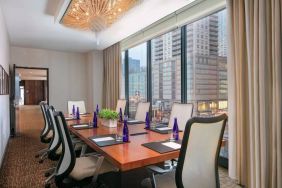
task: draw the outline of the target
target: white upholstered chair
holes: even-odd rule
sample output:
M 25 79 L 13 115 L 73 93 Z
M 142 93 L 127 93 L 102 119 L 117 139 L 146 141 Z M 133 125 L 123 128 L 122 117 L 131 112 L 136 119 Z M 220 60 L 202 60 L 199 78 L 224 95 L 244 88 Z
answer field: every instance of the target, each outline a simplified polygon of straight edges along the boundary
M 218 171 L 218 161 L 221 144 L 227 119 L 227 114 L 223 114 L 216 117 L 202 118 L 198 117 L 194 117 L 189 120 L 185 129 L 176 171 L 157 175 L 152 177 L 152 186 L 161 188 L 162 187 L 169 187 L 171 188 L 176 187 L 181 188 L 185 187 L 194 188 L 219 188 L 220 186 Z M 175 176 L 175 179 L 171 178 Z
M 71 114 L 72 114 L 73 105 L 75 105 L 75 110 L 78 106 L 79 108 L 79 112 L 82 114 L 86 113 L 86 111 L 85 102 L 83 101 L 68 101 L 68 113 Z
M 123 115 L 124 114 L 126 106 L 127 101 L 124 99 L 119 99 L 117 102 L 116 108 L 116 112 L 120 113 L 119 112 L 121 107 L 122 110 Z
M 190 103 L 186 104 L 177 103 L 173 103 L 168 126 L 171 127 L 173 127 L 174 123 L 174 118 L 177 118 L 178 126 L 180 130 L 184 130 L 187 122 L 192 116 L 193 112 L 193 104 Z
M 137 106 L 136 114 L 135 116 L 135 120 L 144 121 L 145 121 L 147 111 L 148 112 L 149 112 L 150 104 L 149 102 L 139 102 Z

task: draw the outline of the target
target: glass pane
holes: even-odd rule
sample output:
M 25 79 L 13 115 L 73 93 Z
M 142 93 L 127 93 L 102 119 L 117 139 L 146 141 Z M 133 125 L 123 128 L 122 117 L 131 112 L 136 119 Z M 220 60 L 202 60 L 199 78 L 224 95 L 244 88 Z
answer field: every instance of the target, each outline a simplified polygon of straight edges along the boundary
M 152 40 L 152 104 L 153 120 L 160 122 L 169 122 L 170 113 L 173 102 L 181 102 L 181 33 L 179 28 L 174 31 L 167 33 Z
M 227 112 L 227 43 L 226 20 L 226 9 L 199 20 L 186 26 L 187 32 L 187 94 L 188 102 L 194 103 L 195 109 L 195 113 L 199 116 L 211 116 L 218 113 Z M 228 145 L 226 141 L 225 144 L 221 151 L 221 155 L 228 158 Z M 225 140 L 228 140 L 228 127 L 225 133 Z
M 129 117 L 134 118 L 135 116 L 137 105 L 140 102 L 146 102 L 147 100 L 147 47 L 146 43 L 143 43 L 133 48 L 129 49 L 128 54 L 129 52 Z
M 121 55 L 121 77 L 120 92 L 120 99 L 125 99 L 125 52 L 123 51 Z

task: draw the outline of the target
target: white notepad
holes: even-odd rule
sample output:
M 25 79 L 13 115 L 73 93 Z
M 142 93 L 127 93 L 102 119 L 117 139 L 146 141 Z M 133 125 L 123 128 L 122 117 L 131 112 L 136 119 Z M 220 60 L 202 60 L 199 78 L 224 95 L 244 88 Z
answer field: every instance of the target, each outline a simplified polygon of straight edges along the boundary
M 164 145 L 173 149 L 180 149 L 181 147 L 181 145 L 177 143 L 173 142 L 166 142 L 161 144 Z
M 155 128 L 158 130 L 163 131 L 172 130 L 172 128 L 168 127 L 162 127 L 160 128 Z
M 114 138 L 112 137 L 101 137 L 103 138 L 98 138 L 92 139 L 93 141 L 98 142 L 107 141 L 114 140 Z
M 70 120 L 74 118 L 72 117 L 65 117 L 66 120 Z
M 74 128 L 80 128 L 89 127 L 89 125 L 87 124 L 81 124 L 79 125 L 73 125 Z

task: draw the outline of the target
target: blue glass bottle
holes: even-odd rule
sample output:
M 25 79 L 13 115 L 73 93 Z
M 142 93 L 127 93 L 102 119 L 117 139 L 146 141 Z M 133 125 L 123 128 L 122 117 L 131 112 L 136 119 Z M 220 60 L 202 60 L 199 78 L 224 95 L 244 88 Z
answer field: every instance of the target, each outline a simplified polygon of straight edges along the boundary
M 178 141 L 179 139 L 179 130 L 177 120 L 177 118 L 174 118 L 173 133 L 173 137 L 175 141 Z
M 93 128 L 97 128 L 98 127 L 97 124 L 97 114 L 94 110 L 93 121 Z
M 75 105 L 73 105 L 72 110 L 72 115 L 74 119 L 76 116 Z
M 79 107 L 77 107 L 76 114 L 76 119 L 79 120 L 80 120 L 80 116 Z
M 123 121 L 123 117 L 122 108 L 120 108 L 119 113 L 119 121 L 122 122 Z
M 96 110 L 96 114 L 99 115 L 99 105 L 97 103 Z
M 146 123 L 145 129 L 150 129 L 150 123 L 149 112 L 146 112 L 145 125 Z
M 123 142 L 128 142 L 129 140 L 129 132 L 127 124 L 127 120 L 125 117 L 124 121 L 123 134 Z

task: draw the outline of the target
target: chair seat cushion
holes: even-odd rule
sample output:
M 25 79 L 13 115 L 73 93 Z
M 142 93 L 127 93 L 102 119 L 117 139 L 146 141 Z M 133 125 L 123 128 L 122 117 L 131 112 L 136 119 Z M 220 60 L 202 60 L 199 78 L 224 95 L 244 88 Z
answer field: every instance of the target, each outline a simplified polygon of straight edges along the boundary
M 53 136 L 53 131 L 51 129 L 46 136 L 46 139 L 51 139 Z
M 83 179 L 89 177 L 93 176 L 97 166 L 98 157 L 92 156 L 87 156 L 89 157 L 84 157 L 76 158 L 76 162 L 74 167 L 72 171 L 69 176 L 74 179 L 78 181 Z M 101 174 L 112 171 L 116 171 L 116 168 L 112 165 L 105 159 L 104 160 L 101 167 L 99 171 L 99 174 Z
M 55 153 L 58 155 L 61 155 L 62 151 L 62 145 L 60 145 L 58 149 L 57 149 Z
M 162 175 L 156 175 L 155 178 L 157 187 L 164 188 L 176 188 L 175 177 L 175 171 L 171 171 L 171 172 L 166 173 Z

